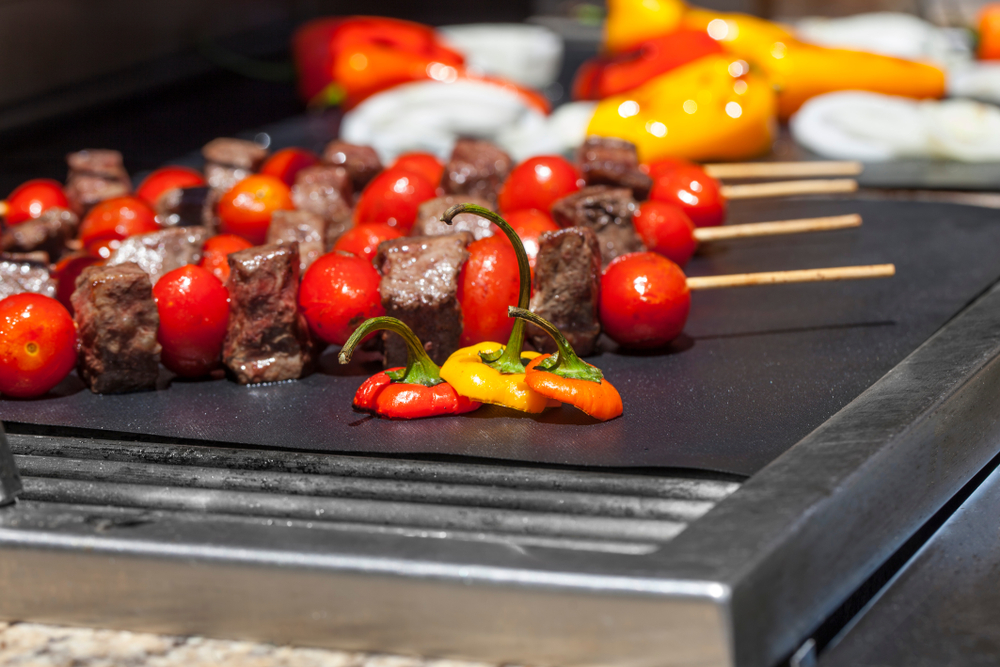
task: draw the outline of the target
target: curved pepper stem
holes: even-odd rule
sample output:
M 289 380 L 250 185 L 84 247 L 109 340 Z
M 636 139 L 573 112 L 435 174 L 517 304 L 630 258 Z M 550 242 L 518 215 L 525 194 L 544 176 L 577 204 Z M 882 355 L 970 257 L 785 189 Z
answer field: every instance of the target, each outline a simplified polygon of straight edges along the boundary
M 466 203 L 456 205 L 447 210 L 441 218 L 444 223 L 451 225 L 454 217 L 463 212 L 471 213 L 490 220 L 502 230 L 512 245 L 518 260 L 519 276 L 519 288 L 518 309 L 528 309 L 531 286 L 531 277 L 529 261 L 520 238 L 511 226 L 499 215 L 485 208 L 472 204 Z M 504 374 L 517 374 L 526 372 L 521 357 L 525 334 L 525 326 L 523 321 L 518 319 L 513 328 L 509 340 L 502 353 L 484 354 L 480 355 L 484 363 Z
M 516 318 L 520 321 L 529 321 L 545 331 L 557 344 L 558 352 L 541 363 L 536 367 L 562 377 L 591 381 L 599 384 L 603 378 L 603 374 L 598 368 L 586 363 L 579 358 L 568 341 L 558 328 L 550 322 L 530 311 L 520 308 L 508 307 L 508 315 Z
M 393 381 L 430 387 L 444 382 L 440 377 L 439 368 L 429 357 L 420 341 L 406 324 L 393 317 L 383 316 L 368 319 L 358 327 L 341 349 L 338 358 L 340 364 L 348 363 L 355 349 L 365 337 L 378 330 L 387 330 L 396 333 L 402 337 L 407 347 L 407 364 L 405 369 L 385 372 Z

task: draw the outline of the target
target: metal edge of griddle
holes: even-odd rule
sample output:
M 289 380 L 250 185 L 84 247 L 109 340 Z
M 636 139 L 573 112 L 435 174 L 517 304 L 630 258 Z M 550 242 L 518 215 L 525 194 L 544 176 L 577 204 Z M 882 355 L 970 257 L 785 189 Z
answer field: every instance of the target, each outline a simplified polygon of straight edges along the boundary
M 290 524 L 262 531 L 244 524 L 213 521 L 157 522 L 103 534 L 46 524 L 27 501 L 0 511 L 0 617 L 165 632 L 533 664 L 706 665 L 770 666 L 786 657 L 1000 450 L 1000 287 L 993 287 L 868 390 L 659 549 L 640 554 L 560 550 L 448 539 L 446 534 L 423 540 L 399 535 L 309 530 Z

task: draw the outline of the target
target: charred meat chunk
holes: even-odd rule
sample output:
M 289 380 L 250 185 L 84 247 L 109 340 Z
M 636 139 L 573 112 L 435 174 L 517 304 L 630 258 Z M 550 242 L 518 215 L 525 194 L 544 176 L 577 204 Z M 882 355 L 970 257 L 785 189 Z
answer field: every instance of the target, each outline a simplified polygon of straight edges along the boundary
M 230 315 L 223 350 L 223 362 L 238 383 L 253 384 L 297 379 L 308 373 L 313 365 L 314 351 L 307 324 L 297 308 L 300 260 L 297 242 L 254 247 L 229 255 L 230 276 L 227 285 L 230 295 Z
M 339 166 L 344 168 L 352 185 L 353 192 L 358 193 L 379 173 L 383 170 L 383 166 L 375 150 L 371 146 L 355 145 L 339 140 L 334 140 L 325 147 L 323 154 L 323 161 L 331 165 Z
M 74 310 L 80 344 L 78 371 L 81 378 L 94 393 L 122 393 L 155 388 L 161 347 L 156 339 L 159 319 L 149 277 L 137 264 L 127 263 L 116 266 L 92 266 L 85 268 L 78 278 L 71 300 Z
M 556 201 L 550 210 L 554 219 L 561 227 L 571 227 L 576 226 L 590 228 L 596 235 L 600 245 L 602 260 L 605 266 L 617 256 L 632 252 L 645 251 L 644 246 L 633 225 L 632 218 L 637 205 L 628 189 L 605 186 L 590 186 Z
M 652 179 L 640 169 L 635 145 L 625 140 L 609 137 L 589 136 L 579 150 L 577 156 L 582 175 L 588 185 L 608 185 L 629 188 L 636 200 L 646 200 L 652 185 Z
M 88 149 L 67 155 L 69 170 L 65 192 L 73 209 L 78 215 L 82 215 L 95 204 L 106 199 L 128 195 L 131 191 L 131 182 L 128 174 L 124 167 L 121 152 L 101 149 Z
M 320 216 L 305 210 L 281 210 L 273 212 L 271 223 L 268 229 L 267 242 L 273 244 L 298 242 L 300 261 L 300 270 L 302 274 L 325 250 L 325 231 L 326 223 Z
M 496 231 L 491 221 L 471 213 L 462 213 L 455 217 L 451 225 L 444 223 L 441 219 L 444 213 L 453 206 L 463 203 L 469 203 L 483 207 L 494 212 L 496 208 L 488 201 L 479 197 L 449 195 L 432 199 L 421 203 L 418 208 L 417 217 L 411 233 L 415 236 L 435 236 L 465 231 L 472 233 L 476 240 L 492 236 Z
M 46 210 L 38 217 L 5 229 L 0 237 L 0 249 L 4 252 L 26 252 L 43 251 L 53 260 L 57 259 L 64 253 L 66 242 L 75 236 L 79 223 L 79 216 L 67 209 L 55 207 Z
M 462 329 L 462 313 L 457 296 L 459 272 L 469 256 L 466 248 L 473 240 L 472 233 L 460 233 L 430 237 L 414 237 L 389 240 L 380 244 L 374 263 L 382 275 L 380 286 L 381 299 L 387 315 L 398 318 L 407 324 L 422 341 L 430 357 L 438 364 L 442 364 L 458 348 Z M 403 366 L 406 361 L 406 348 L 399 336 L 383 333 L 386 367 Z
M 513 167 L 512 159 L 500 148 L 488 141 L 472 139 L 459 139 L 456 143 L 450 158 L 445 168 L 441 184 L 447 194 L 468 195 L 484 198 L 492 202 L 496 202 L 500 187 Z
M 153 285 L 166 273 L 187 264 L 197 264 L 201 259 L 202 247 L 211 234 L 203 227 L 177 227 L 130 237 L 122 241 L 120 246 L 113 252 L 105 264 L 112 266 L 129 263 L 134 263 L 147 273 Z
M 18 253 L 12 254 L 0 253 L 0 300 L 12 295 L 27 292 L 36 293 L 55 298 L 57 287 L 57 282 L 50 273 L 47 263 L 38 260 L 44 259 L 44 255 L 32 253 Z
M 292 189 L 292 200 L 297 209 L 314 213 L 326 222 L 325 250 L 330 250 L 340 235 L 352 226 L 352 215 L 351 198 L 352 186 L 346 168 L 327 165 L 318 165 L 302 169 L 296 176 L 296 182 Z
M 598 317 L 601 268 L 601 254 L 597 237 L 589 228 L 571 227 L 541 235 L 535 266 L 530 310 L 553 323 L 567 338 L 578 354 L 585 355 L 592 353 L 601 328 Z M 529 325 L 528 332 L 531 342 L 539 351 L 556 352 L 556 346 L 551 337 L 533 325 Z
M 162 226 L 169 227 L 189 227 L 196 226 L 205 227 L 214 233 L 218 226 L 214 209 L 215 204 L 220 195 L 207 186 L 190 187 L 170 189 L 161 194 L 156 203 L 157 219 Z
M 256 171 L 267 157 L 268 151 L 251 141 L 232 138 L 216 138 L 202 148 L 202 154 L 205 160 L 204 173 L 209 186 L 221 194 L 229 190 L 237 183 Z

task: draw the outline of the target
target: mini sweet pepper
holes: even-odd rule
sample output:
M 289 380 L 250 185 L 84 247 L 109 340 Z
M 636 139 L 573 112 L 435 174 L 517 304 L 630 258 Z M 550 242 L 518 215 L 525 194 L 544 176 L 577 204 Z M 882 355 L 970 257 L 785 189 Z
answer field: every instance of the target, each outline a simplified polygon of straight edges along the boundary
M 339 363 L 347 364 L 356 348 L 365 337 L 378 330 L 388 330 L 398 334 L 404 339 L 407 349 L 407 364 L 405 368 L 394 368 L 379 373 L 366 380 L 357 391 L 353 403 L 354 409 L 393 419 L 412 419 L 469 412 L 478 408 L 480 404 L 456 393 L 455 389 L 441 378 L 438 366 L 430 359 L 419 340 L 406 324 L 395 318 L 385 316 L 368 319 L 359 326 L 345 344 L 339 355 Z
M 499 405 L 530 413 L 540 413 L 547 407 L 559 404 L 529 387 L 525 381 L 525 360 L 534 359 L 539 354 L 522 351 L 524 339 L 524 321 L 518 320 L 513 327 L 507 346 L 494 342 L 485 342 L 459 349 L 448 358 L 440 370 L 440 376 L 455 388 L 457 393 L 474 401 Z M 519 237 L 506 221 L 494 212 L 472 204 L 459 204 L 447 210 L 441 219 L 449 225 L 457 214 L 468 212 L 489 219 L 503 231 L 513 245 L 518 260 L 519 272 L 519 308 L 526 308 L 530 297 L 530 270 L 527 256 Z

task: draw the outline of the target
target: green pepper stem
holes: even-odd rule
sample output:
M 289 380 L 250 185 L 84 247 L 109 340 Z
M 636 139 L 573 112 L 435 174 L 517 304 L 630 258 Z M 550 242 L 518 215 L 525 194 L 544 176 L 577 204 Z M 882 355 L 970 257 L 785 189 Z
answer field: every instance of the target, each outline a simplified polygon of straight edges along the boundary
M 366 336 L 378 330 L 392 331 L 402 337 L 407 347 L 407 363 L 405 369 L 386 372 L 394 382 L 427 386 L 434 386 L 442 383 L 438 367 L 429 357 L 420 341 L 411 329 L 403 322 L 393 317 L 383 316 L 368 319 L 358 327 L 341 349 L 338 358 L 340 364 L 348 363 L 355 349 Z
M 559 329 L 549 321 L 528 310 L 512 307 L 508 307 L 508 315 L 516 318 L 520 321 L 529 321 L 543 330 L 556 342 L 558 349 L 557 354 L 542 362 L 537 367 L 565 378 L 580 379 L 600 383 L 603 378 L 603 373 L 595 367 L 586 363 L 579 358 L 568 341 Z
M 518 309 L 528 309 L 531 287 L 531 277 L 529 261 L 520 238 L 511 226 L 499 215 L 485 208 L 469 203 L 455 205 L 447 210 L 442 217 L 442 221 L 450 225 L 454 217 L 465 212 L 474 214 L 489 220 L 498 226 L 508 238 L 513 247 L 517 257 L 519 273 L 519 288 Z M 525 335 L 525 326 L 523 320 L 517 319 L 506 346 L 501 354 L 480 354 L 483 361 L 502 374 L 515 374 L 524 373 L 524 364 L 520 361 Z

